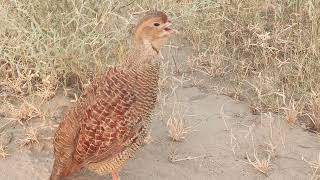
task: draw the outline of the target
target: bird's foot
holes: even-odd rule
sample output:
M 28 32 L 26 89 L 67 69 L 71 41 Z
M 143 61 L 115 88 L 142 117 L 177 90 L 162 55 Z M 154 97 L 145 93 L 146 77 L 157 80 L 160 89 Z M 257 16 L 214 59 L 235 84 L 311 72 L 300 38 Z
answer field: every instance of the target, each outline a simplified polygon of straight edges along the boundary
M 114 171 L 113 173 L 112 171 L 112 180 L 120 180 L 120 178 L 118 172 Z

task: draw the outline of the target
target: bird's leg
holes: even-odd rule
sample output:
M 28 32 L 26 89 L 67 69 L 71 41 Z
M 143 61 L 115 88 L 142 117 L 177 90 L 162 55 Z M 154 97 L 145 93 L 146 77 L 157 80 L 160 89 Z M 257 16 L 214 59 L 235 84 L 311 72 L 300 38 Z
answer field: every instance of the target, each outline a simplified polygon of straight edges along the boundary
M 112 175 L 112 180 L 120 180 L 120 178 L 117 171 L 113 171 L 111 175 Z

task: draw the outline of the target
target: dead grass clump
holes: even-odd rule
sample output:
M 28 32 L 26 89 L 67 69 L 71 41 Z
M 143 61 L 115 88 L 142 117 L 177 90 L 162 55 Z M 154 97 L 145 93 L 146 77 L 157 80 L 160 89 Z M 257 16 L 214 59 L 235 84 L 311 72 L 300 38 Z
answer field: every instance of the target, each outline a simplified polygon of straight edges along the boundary
M 38 117 L 42 114 L 41 113 L 40 110 L 33 105 L 26 102 L 25 103 L 24 102 L 16 112 L 17 113 L 16 116 L 21 122 L 25 122 L 33 118 Z
M 295 109 L 294 104 L 291 104 L 293 105 L 288 107 L 290 108 L 285 109 L 286 118 L 287 122 L 292 124 L 296 122 L 297 121 L 299 112 Z
M 257 170 L 265 175 L 267 175 L 267 174 L 271 168 L 270 163 L 270 156 L 269 156 L 266 158 L 258 158 L 257 154 L 255 152 L 254 155 L 254 161 L 251 160 L 248 154 L 247 153 L 247 158 L 248 160 L 250 165 L 251 165 Z
M 168 119 L 167 124 L 169 135 L 172 139 L 174 141 L 178 141 L 176 142 L 183 141 L 185 139 L 186 135 L 190 130 L 190 127 L 186 127 L 184 121 L 182 119 L 178 118 L 177 118 L 172 117 Z
M 9 156 L 7 149 L 7 147 L 6 147 L 1 144 L 0 145 L 0 157 L 3 159 L 7 157 L 8 156 Z
M 164 97 L 160 100 L 162 101 L 161 106 L 161 110 L 160 112 L 164 119 L 167 119 L 166 124 L 169 136 L 170 137 L 172 141 L 179 142 L 183 141 L 186 137 L 186 135 L 192 131 L 193 131 L 193 126 L 187 126 L 186 123 L 186 114 L 188 107 L 187 108 L 185 104 L 183 104 L 176 99 L 174 101 L 167 104 L 166 99 L 166 97 Z M 171 88 L 171 93 L 177 98 L 176 94 L 178 92 L 176 91 L 179 86 L 180 85 L 178 85 Z M 166 110 L 168 104 L 174 105 L 168 110 Z M 169 110 L 169 114 L 167 114 L 168 112 Z
M 277 156 L 277 151 L 276 153 L 277 146 L 272 143 L 271 141 L 263 143 L 265 144 L 263 145 L 258 146 L 260 150 L 259 153 L 255 147 L 252 134 L 251 133 L 251 137 L 253 149 L 253 159 L 251 159 L 247 152 L 246 154 L 246 158 L 249 164 L 255 168 L 256 170 L 265 175 L 268 176 L 268 174 L 272 168 L 272 166 L 271 161 L 275 159 Z M 270 138 L 272 138 L 272 127 L 270 127 Z
M 310 123 L 310 126 L 311 130 L 318 131 L 319 133 L 320 129 L 320 98 L 316 96 L 312 99 L 310 101 L 306 106 L 306 114 L 309 119 Z
M 27 122 L 31 119 L 39 117 L 43 116 L 42 115 L 42 113 L 40 109 L 35 105 L 27 101 L 23 101 L 20 105 L 9 103 L 11 102 L 6 102 L 3 104 L 4 108 L 2 111 L 6 114 L 6 117 L 10 118 L 20 123 L 21 124 L 23 124 Z
M 33 146 L 34 145 L 39 145 L 40 143 L 38 139 L 38 134 L 36 133 L 38 133 L 36 129 L 32 128 L 28 128 L 25 130 L 25 134 L 23 138 L 18 140 L 19 142 L 20 148 L 27 147 L 29 148 Z
M 320 178 L 320 155 L 319 153 L 318 159 L 314 161 L 310 161 L 306 160 L 303 156 L 302 159 L 303 160 L 311 167 L 313 172 L 312 171 L 311 179 L 314 180 L 319 180 Z
M 282 104 L 287 104 L 286 107 L 281 108 L 283 109 L 285 113 L 285 117 L 288 123 L 290 124 L 294 124 L 298 120 L 299 116 L 301 113 L 301 107 L 298 107 L 302 105 L 299 105 L 300 101 L 296 102 L 296 101 L 291 98 L 293 97 L 291 97 L 289 102 L 287 103 L 285 102 Z M 285 100 L 286 99 L 284 96 L 284 102 Z

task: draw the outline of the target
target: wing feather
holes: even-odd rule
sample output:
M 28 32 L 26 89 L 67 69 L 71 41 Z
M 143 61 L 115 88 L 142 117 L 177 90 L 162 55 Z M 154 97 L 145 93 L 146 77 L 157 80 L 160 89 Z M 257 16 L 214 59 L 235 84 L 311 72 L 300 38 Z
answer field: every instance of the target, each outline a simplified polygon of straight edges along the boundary
M 99 161 L 110 158 L 114 155 L 124 150 L 124 144 L 135 136 L 137 129 L 141 125 L 133 125 L 128 118 L 128 114 L 132 114 L 133 108 L 136 101 L 136 97 L 133 91 L 130 89 L 128 79 L 129 74 L 123 70 L 114 68 L 105 75 L 103 79 L 103 84 L 97 87 L 94 94 L 90 94 L 83 100 L 85 107 L 80 110 L 84 112 L 84 115 L 81 119 L 81 125 L 78 137 L 76 149 L 74 156 L 74 158 L 78 163 L 83 165 L 86 164 Z
M 136 140 L 143 126 L 140 116 L 135 113 L 137 100 L 136 96 L 129 81 L 129 77 L 135 75 L 128 71 L 117 68 L 111 68 L 106 74 L 93 81 L 80 98 L 76 106 L 70 111 L 66 115 L 55 134 L 54 143 L 55 158 L 54 169 L 51 178 L 57 177 L 62 175 L 67 176 L 79 170 L 88 164 L 109 159 L 125 150 L 125 148 Z

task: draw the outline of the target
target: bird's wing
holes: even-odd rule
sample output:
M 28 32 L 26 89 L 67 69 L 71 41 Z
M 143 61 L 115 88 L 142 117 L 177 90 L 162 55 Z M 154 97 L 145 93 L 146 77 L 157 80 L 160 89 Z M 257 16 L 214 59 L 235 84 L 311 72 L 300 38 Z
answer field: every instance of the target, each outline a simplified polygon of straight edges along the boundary
M 80 129 L 80 125 L 78 121 L 77 116 L 79 116 L 79 114 L 75 114 L 76 112 L 76 107 L 74 110 L 70 111 L 66 114 L 64 119 L 60 124 L 55 134 L 54 139 L 54 152 L 55 158 L 52 172 L 50 180 L 51 179 L 59 179 L 62 177 L 61 176 L 70 174 L 72 170 L 68 168 L 72 162 L 72 157 L 75 150 L 75 141 L 77 138 Z
M 128 81 L 130 74 L 124 70 L 113 68 L 108 71 L 108 72 L 101 80 L 93 82 L 92 86 L 96 89 L 84 95 L 83 104 L 84 109 L 81 109 L 83 115 L 80 120 L 81 124 L 79 132 L 75 151 L 74 158 L 79 164 L 84 164 L 101 161 L 102 160 L 108 159 L 114 155 L 124 150 L 125 146 L 125 143 L 135 138 L 137 133 L 141 127 L 141 123 L 138 123 L 130 121 L 134 115 L 133 111 L 133 107 L 136 101 L 136 96 L 129 85 Z

